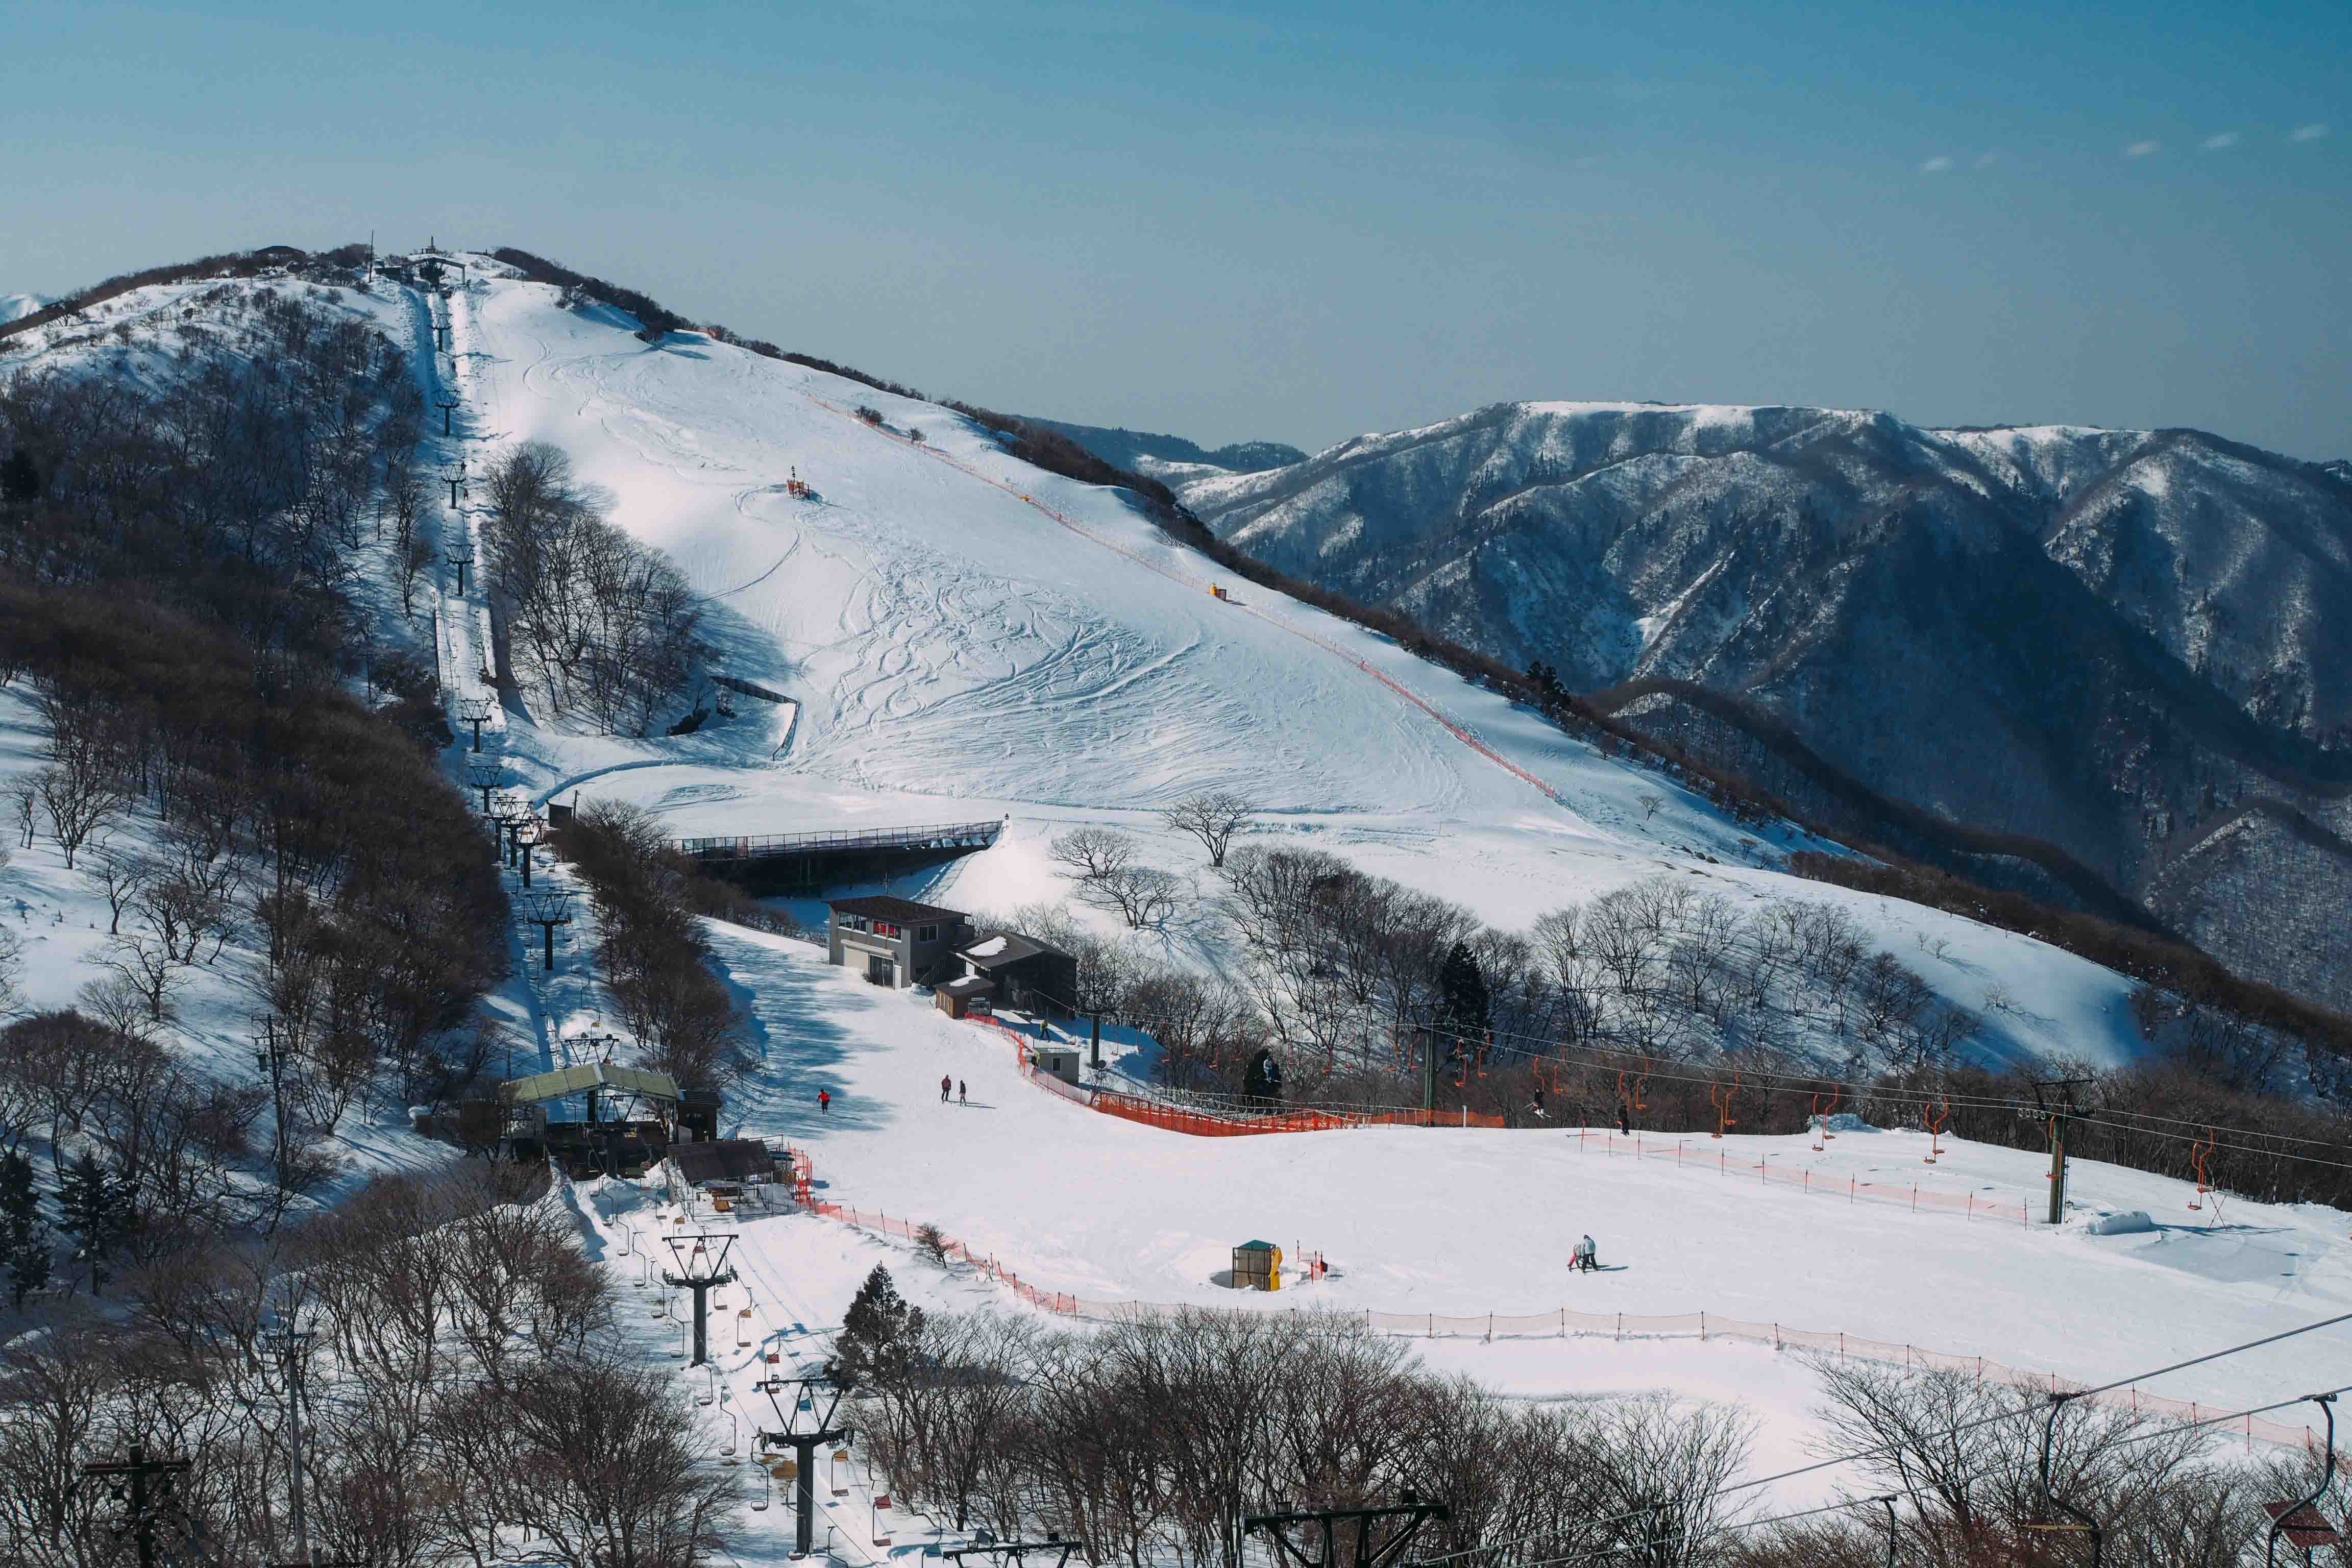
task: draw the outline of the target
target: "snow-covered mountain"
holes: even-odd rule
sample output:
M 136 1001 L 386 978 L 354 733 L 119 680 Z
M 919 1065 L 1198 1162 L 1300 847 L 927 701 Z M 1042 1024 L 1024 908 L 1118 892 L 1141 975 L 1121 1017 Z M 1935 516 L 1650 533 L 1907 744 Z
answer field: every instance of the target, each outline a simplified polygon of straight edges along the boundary
M 468 284 L 445 301 L 406 288 L 305 287 L 395 338 L 415 360 L 426 401 L 455 400 L 453 435 L 433 429 L 427 461 L 483 466 L 521 440 L 551 441 L 613 500 L 614 521 L 666 553 L 706 597 L 719 675 L 782 696 L 679 736 L 593 734 L 509 688 L 497 718 L 514 774 L 541 801 L 585 792 L 647 805 L 681 835 L 741 835 L 1009 817 L 1003 841 L 910 891 L 983 912 L 1064 896 L 1046 843 L 1081 823 L 1134 832 L 1156 863 L 1181 872 L 1195 912 L 1217 889 L 1157 809 L 1191 790 L 1234 788 L 1263 805 L 1265 842 L 1333 849 L 1363 868 L 1456 900 L 1501 930 L 1523 930 L 1547 910 L 1664 873 L 1737 899 L 1795 898 L 1840 905 L 1939 994 L 1984 1018 L 1971 1052 L 1996 1060 L 2049 1054 L 2117 1062 L 2145 1048 L 2123 1005 L 2131 982 L 2044 944 L 1929 910 L 1792 879 L 1775 868 L 1804 834 L 1734 818 L 1635 762 L 1604 753 L 1385 638 L 1273 592 L 1237 583 L 1158 528 L 1121 492 L 1049 475 L 1009 456 L 998 436 L 952 411 L 692 331 L 643 342 L 635 320 L 475 256 Z M 71 333 L 23 334 L 0 350 L 0 366 L 26 365 L 153 380 L 175 374 L 184 328 L 277 282 L 135 289 Z M 464 687 L 499 642 L 476 587 L 462 603 L 443 584 L 436 617 L 443 671 Z M 1198 913 L 1165 937 L 1179 957 L 1211 940 Z M 445 311 L 455 359 L 436 361 L 432 321 Z M 37 1000 L 69 997 L 76 981 L 62 972 Z M 2019 1005 L 1986 1010 L 1995 990 Z
M 0 324 L 17 321 L 44 308 L 53 301 L 45 297 L 26 293 L 0 293 Z
M 1202 474 L 1212 469 L 1238 473 L 1265 471 L 1305 461 L 1308 453 L 1279 442 L 1258 440 L 1234 443 L 1210 450 L 1185 437 L 1035 418 L 1024 418 L 1024 423 L 1051 430 L 1068 437 L 1092 454 L 1118 467 L 1169 480 Z
M 2352 821 L 2352 492 L 2342 467 L 2305 464 L 2190 430 L 2114 431 L 2067 426 L 1930 431 L 1880 412 L 1809 408 L 1531 403 L 1500 405 L 1418 429 L 1356 438 L 1279 470 L 1180 479 L 1182 499 L 1223 538 L 1281 569 L 1364 601 L 1406 609 L 1439 633 L 1516 665 L 1545 661 L 1571 689 L 1609 693 L 1630 719 L 1760 775 L 1788 770 L 1761 728 L 1700 712 L 1656 681 L 1688 681 L 1742 700 L 1855 781 L 1958 823 L 2050 841 L 2233 963 L 2338 1005 L 2352 1004 L 2345 928 L 2305 900 L 2262 910 L 2219 881 L 2219 857 L 2191 851 L 2252 801 L 2286 828 L 2271 855 L 2302 885 L 2341 890 L 2352 873 L 2340 847 Z
M 1213 878 L 1155 809 L 1194 788 L 1238 789 L 1265 808 L 1245 845 L 1323 848 L 1516 931 L 1546 911 L 1640 883 L 1686 890 L 1738 919 L 1802 900 L 1829 907 L 1942 996 L 1982 1016 L 1967 1056 L 2118 1063 L 2146 1050 L 2126 978 L 2030 936 L 1783 873 L 1785 852 L 1820 844 L 1786 824 L 1744 820 L 1370 632 L 1221 572 L 1142 516 L 1129 495 L 1043 472 L 957 412 L 690 331 L 641 337 L 639 321 L 472 255 L 452 291 L 304 276 L 156 285 L 99 302 L 87 319 L 0 342 L 0 367 L 105 378 L 165 395 L 217 354 L 265 359 L 288 296 L 403 349 L 376 389 L 423 415 L 426 563 L 411 607 L 385 576 L 392 550 L 352 512 L 354 601 L 378 643 L 424 653 L 453 718 L 482 700 L 487 752 L 533 801 L 625 799 L 683 834 L 731 836 L 1004 818 L 995 847 L 891 889 L 979 913 L 1062 896 L 1047 844 L 1076 825 L 1120 828 L 1186 882 L 1187 915 L 1150 936 L 1174 963 L 1213 961 Z M 1753 1473 L 1809 1464 L 1822 1433 L 1811 1363 L 1779 1349 L 1780 1325 L 1979 1357 L 2089 1383 L 2298 1325 L 2347 1298 L 2340 1212 L 2232 1204 L 2230 1228 L 2198 1185 L 2080 1161 L 2067 1228 L 2031 1226 L 2044 1154 L 1846 1125 L 1837 1138 L 1565 1135 L 1570 1100 L 1517 1131 L 1381 1129 L 1205 1140 L 1095 1112 L 1034 1080 L 1005 1034 L 826 963 L 815 945 L 709 921 L 709 965 L 741 1008 L 753 1058 L 728 1095 L 725 1128 L 812 1154 L 824 1198 L 854 1226 L 761 1205 L 688 1204 L 694 1223 L 730 1232 L 746 1295 L 732 1300 L 713 1419 L 756 1407 L 754 1378 L 814 1373 L 856 1282 L 885 1260 L 927 1310 L 1022 1307 L 1002 1277 L 1093 1300 L 1234 1305 L 1215 1276 L 1245 1235 L 1328 1255 L 1339 1271 L 1305 1283 L 1307 1305 L 1421 1315 L 1432 1363 L 1538 1400 L 1656 1388 L 1742 1404 L 1762 1422 Z M 489 467 L 527 440 L 557 446 L 635 540 L 660 548 L 704 598 L 713 668 L 739 696 L 687 733 L 606 734 L 516 679 L 484 586 Z M 591 898 L 560 932 L 516 921 L 513 972 L 488 1000 L 521 1072 L 625 1051 Z M 26 939 L 26 1002 L 60 1007 L 99 970 L 110 910 L 97 873 L 44 837 L 0 868 L 0 915 Z M 684 1221 L 661 1175 L 564 1188 L 593 1258 L 642 1283 L 652 1220 Z M 215 953 L 171 1044 L 229 1077 L 248 1073 L 250 1002 Z M 2168 1383 L 2167 1396 L 2210 1401 L 2307 1388 L 2344 1351 L 2316 1340 Z M 1558 1313 L 1707 1314 L 1682 1339 L 1502 1331 L 1487 1313 Z M 0 790 L 42 764 L 41 714 L 24 679 L 0 690 Z M 889 1511 L 869 1475 L 826 1521 L 877 1562 Z M 375 1170 L 447 1155 L 381 1116 L 354 1156 Z M 749 1563 L 782 1560 L 782 1510 L 731 1521 L 729 1551 Z M 907 1244 L 911 1222 L 937 1222 L 997 1267 L 937 1264 Z M 1570 1282 L 1559 1252 L 1580 1229 L 1600 1236 L 1612 1271 Z M 2161 1229 L 2093 1237 L 2095 1217 L 2148 1209 Z M 1152 1042 L 1113 1025 L 1111 1066 L 1142 1068 Z M 2272 843 L 2252 820 L 2207 851 L 2216 862 Z M 539 861 L 539 890 L 582 891 L 574 868 Z M 453 785 L 472 788 L 464 738 L 437 755 Z M 666 1319 L 636 1342 L 648 1362 L 667 1366 Z M 249 921 L 230 956 L 257 969 Z M 935 1097 L 943 1072 L 971 1093 Z

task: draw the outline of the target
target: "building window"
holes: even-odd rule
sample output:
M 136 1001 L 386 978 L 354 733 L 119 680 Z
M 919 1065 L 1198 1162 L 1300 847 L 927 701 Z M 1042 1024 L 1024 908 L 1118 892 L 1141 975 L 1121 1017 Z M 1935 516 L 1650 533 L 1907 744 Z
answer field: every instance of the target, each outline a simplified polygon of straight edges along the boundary
M 873 933 L 878 936 L 895 940 L 902 935 L 901 928 L 890 922 L 877 921 L 873 923 Z
M 917 940 L 927 943 L 938 941 L 938 928 L 936 924 L 919 927 L 917 932 Z
M 868 921 L 864 917 L 852 914 L 845 914 L 839 917 L 843 929 L 857 931 L 866 931 L 868 928 Z

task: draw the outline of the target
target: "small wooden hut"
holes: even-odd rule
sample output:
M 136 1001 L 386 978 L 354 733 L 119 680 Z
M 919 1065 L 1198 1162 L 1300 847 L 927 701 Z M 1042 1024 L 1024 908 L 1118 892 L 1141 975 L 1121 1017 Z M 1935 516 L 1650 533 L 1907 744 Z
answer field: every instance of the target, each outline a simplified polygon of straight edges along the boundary
M 1262 1240 L 1251 1240 L 1233 1248 L 1232 1287 L 1235 1289 L 1276 1291 L 1280 1289 L 1281 1250 L 1277 1246 Z

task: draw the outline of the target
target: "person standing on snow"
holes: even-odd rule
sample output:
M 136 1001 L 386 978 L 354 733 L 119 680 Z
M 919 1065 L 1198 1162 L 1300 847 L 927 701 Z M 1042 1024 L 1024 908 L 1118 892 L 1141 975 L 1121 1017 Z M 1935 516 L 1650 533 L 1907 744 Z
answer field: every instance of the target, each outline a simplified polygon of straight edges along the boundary
M 821 1112 L 829 1112 L 829 1109 L 831 1097 L 828 1089 L 821 1089 L 817 1098 Z
M 966 1087 L 964 1080 L 958 1080 L 956 1085 L 957 1101 L 960 1105 L 967 1104 Z
M 940 1083 L 940 1100 L 943 1104 L 949 1100 L 952 1080 L 950 1076 L 943 1074 Z
M 1571 1266 L 1580 1271 L 1594 1271 L 1598 1268 L 1596 1247 L 1592 1237 L 1586 1234 L 1575 1246 L 1572 1251 Z

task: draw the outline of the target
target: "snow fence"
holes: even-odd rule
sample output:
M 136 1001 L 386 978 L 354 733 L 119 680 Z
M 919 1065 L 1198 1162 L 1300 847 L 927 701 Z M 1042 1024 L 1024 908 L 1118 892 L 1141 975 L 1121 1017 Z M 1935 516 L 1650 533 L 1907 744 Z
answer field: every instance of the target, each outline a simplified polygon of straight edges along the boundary
M 1851 1203 L 1893 1204 L 1918 1212 L 1937 1212 L 2023 1226 L 2032 1224 L 2032 1205 L 2027 1200 L 1971 1190 L 1956 1194 L 1911 1184 L 1815 1178 L 1811 1170 L 1777 1167 L 1761 1159 L 1731 1166 L 1727 1148 L 1710 1146 L 1712 1139 L 1633 1133 L 1630 1137 L 1581 1127 L 1577 1131 L 1580 1150 L 1602 1156 L 1659 1160 L 1700 1169 L 1714 1163 L 1720 1173 Z M 1423 1126 L 1500 1129 L 1504 1119 L 1460 1111 L 1433 1113 L 1418 1110 L 1357 1113 L 1321 1109 L 1252 1115 L 1174 1107 L 1118 1091 L 1075 1086 L 1034 1068 L 1027 1038 L 994 1019 L 969 1018 L 1002 1033 L 1015 1047 L 1023 1072 L 1034 1083 L 1072 1101 L 1108 1115 L 1196 1136 L 1232 1136 L 1339 1130 L 1374 1126 Z
M 1677 1314 L 1591 1313 L 1563 1308 L 1538 1313 L 1437 1314 L 1318 1308 L 1306 1310 L 1362 1323 L 1370 1331 L 1402 1337 L 1494 1340 L 1572 1337 L 1625 1339 L 1688 1338 L 1738 1341 L 1830 1357 L 1863 1359 L 1921 1370 L 1940 1370 L 2025 1389 L 2058 1393 L 2084 1384 L 1988 1360 L 1837 1332 L 1741 1320 L 1703 1311 Z M 992 1256 L 976 1254 L 953 1238 L 938 1235 L 946 1258 L 970 1265 L 1035 1308 L 1062 1316 L 1090 1321 L 1136 1321 L 1190 1313 L 1241 1314 L 1256 1309 L 1124 1300 L 1102 1301 L 1034 1287 Z M 2092 1395 L 2096 1404 L 2189 1424 L 2201 1423 L 2222 1412 L 2128 1386 Z M 921 1223 L 832 1202 L 803 1200 L 812 1213 L 921 1246 Z M 2318 1436 L 2311 1428 L 2245 1415 L 2220 1428 L 2251 1447 L 2255 1441 L 2317 1452 Z M 803 1194 L 811 1173 L 805 1154 L 795 1153 L 795 1173 Z

